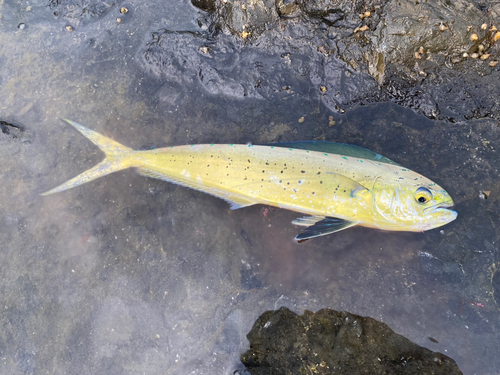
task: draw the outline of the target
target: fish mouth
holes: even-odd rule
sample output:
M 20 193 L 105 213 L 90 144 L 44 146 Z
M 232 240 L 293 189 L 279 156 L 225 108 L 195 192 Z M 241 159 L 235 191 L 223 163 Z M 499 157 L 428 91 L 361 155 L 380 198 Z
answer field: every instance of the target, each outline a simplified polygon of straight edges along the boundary
M 454 204 L 452 200 L 444 202 L 425 208 L 423 213 L 429 214 L 433 213 L 437 211 L 445 211 L 456 213 L 455 211 L 448 209 L 454 206 Z

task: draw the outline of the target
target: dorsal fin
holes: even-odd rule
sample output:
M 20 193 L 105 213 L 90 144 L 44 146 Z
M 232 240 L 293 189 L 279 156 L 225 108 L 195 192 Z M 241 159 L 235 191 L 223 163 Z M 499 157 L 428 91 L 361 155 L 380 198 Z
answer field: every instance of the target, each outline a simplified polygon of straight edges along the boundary
M 363 147 L 359 146 L 327 141 L 299 141 L 297 142 L 289 142 L 265 144 L 265 146 L 269 146 L 300 149 L 312 151 L 316 151 L 360 158 L 368 160 L 377 161 L 383 163 L 395 165 L 399 165 L 399 164 L 381 155 Z

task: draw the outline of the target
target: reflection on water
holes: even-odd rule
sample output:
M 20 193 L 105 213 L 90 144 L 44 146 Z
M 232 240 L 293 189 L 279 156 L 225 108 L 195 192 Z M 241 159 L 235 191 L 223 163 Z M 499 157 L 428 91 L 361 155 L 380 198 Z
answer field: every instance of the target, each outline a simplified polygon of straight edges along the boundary
M 118 24 L 119 7 L 111 7 L 96 20 L 67 31 L 65 18 L 54 19 L 51 10 L 43 4 L 14 12 L 10 4 L 0 3 L 0 120 L 24 128 L 22 138 L 1 131 L 0 208 L 0 293 L 2 297 L 0 344 L 0 373 L 194 373 L 207 374 L 231 373 L 241 365 L 239 358 L 248 348 L 247 334 L 261 313 L 285 306 L 297 313 L 328 308 L 374 318 L 415 343 L 451 357 L 465 374 L 494 374 L 500 369 L 499 342 L 498 278 L 499 158 L 495 147 L 500 136 L 496 122 L 488 118 L 459 125 L 430 120 L 392 104 L 361 106 L 343 115 L 333 114 L 322 105 L 317 90 L 307 86 L 278 92 L 266 99 L 211 95 L 196 79 L 173 82 L 146 72 L 134 57 L 143 52 L 152 31 L 168 24 L 178 30 L 196 30 L 198 11 L 185 0 L 165 14 L 159 1 L 143 6 L 128 5 L 130 17 Z M 282 141 L 326 139 L 364 146 L 431 178 L 446 189 L 455 200 L 459 218 L 441 229 L 423 233 L 389 233 L 359 227 L 297 245 L 292 239 L 300 229 L 291 224 L 297 213 L 259 206 L 229 212 L 227 202 L 186 188 L 139 176 L 133 171 L 123 171 L 64 193 L 42 198 L 38 194 L 95 165 L 103 157 L 99 151 L 58 119 L 70 117 L 134 149 L 196 143 L 265 143 Z M 487 200 L 479 199 L 479 190 L 492 191 Z M 27 27 L 18 30 L 17 23 L 25 22 Z

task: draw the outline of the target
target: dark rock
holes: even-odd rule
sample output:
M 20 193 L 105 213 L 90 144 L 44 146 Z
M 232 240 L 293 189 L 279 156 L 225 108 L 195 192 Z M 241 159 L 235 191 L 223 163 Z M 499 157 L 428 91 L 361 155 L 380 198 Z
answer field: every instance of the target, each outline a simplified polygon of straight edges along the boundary
M 216 10 L 216 5 L 217 1 L 215 0 L 191 0 L 191 3 L 196 7 L 204 11 L 208 12 L 212 12 Z
M 25 129 L 21 125 L 17 125 L 9 122 L 3 121 L 0 120 L 0 130 L 2 134 L 10 138 L 15 139 L 22 139 L 24 136 Z
M 324 308 L 316 313 L 305 311 L 303 315 L 298 315 L 283 307 L 276 311 L 268 311 L 259 317 L 247 337 L 250 342 L 250 349 L 240 358 L 252 375 L 274 374 L 386 374 L 462 374 L 452 359 L 440 353 L 433 352 L 415 344 L 391 330 L 387 325 L 370 318 Z

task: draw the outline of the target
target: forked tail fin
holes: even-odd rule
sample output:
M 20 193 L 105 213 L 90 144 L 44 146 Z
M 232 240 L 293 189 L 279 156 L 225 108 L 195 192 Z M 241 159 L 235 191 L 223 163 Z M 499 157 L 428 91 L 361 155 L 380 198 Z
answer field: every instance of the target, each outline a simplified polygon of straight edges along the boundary
M 57 187 L 41 194 L 43 196 L 63 191 L 77 186 L 114 172 L 131 167 L 132 158 L 129 157 L 135 152 L 133 150 L 120 144 L 117 142 L 70 120 L 65 119 L 64 120 L 77 129 L 81 133 L 96 145 L 106 154 L 106 158 L 102 162 L 72 179 Z

